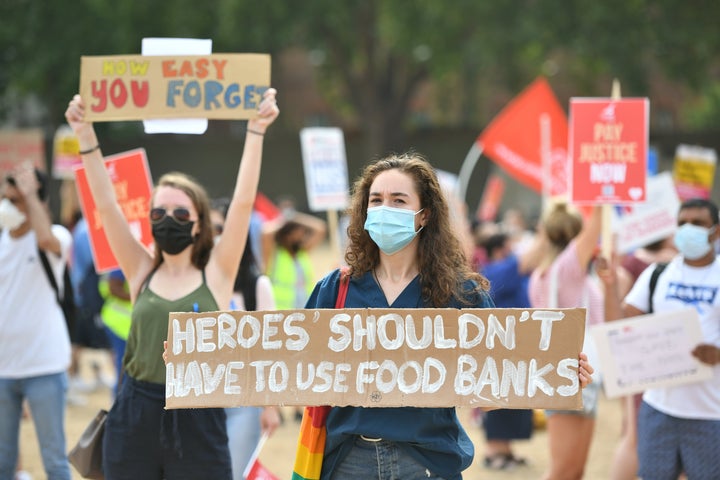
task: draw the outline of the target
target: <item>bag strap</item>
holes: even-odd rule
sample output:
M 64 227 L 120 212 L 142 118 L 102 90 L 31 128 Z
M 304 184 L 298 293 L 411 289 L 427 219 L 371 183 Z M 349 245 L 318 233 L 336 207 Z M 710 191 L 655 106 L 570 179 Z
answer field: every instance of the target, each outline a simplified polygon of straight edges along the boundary
M 344 308 L 345 303 L 347 295 L 349 288 L 350 276 L 349 271 L 349 267 L 341 267 L 340 272 L 340 282 L 335 307 L 336 309 L 340 309 Z
M 651 275 L 649 283 L 649 309 L 648 313 L 654 313 L 653 297 L 659 277 L 667 266 L 667 263 L 657 263 L 656 266 Z
M 56 299 L 59 305 L 63 306 L 62 305 L 59 289 L 57 282 L 53 273 L 46 254 L 42 249 L 38 248 L 38 254 L 44 268 L 47 277 L 56 295 Z

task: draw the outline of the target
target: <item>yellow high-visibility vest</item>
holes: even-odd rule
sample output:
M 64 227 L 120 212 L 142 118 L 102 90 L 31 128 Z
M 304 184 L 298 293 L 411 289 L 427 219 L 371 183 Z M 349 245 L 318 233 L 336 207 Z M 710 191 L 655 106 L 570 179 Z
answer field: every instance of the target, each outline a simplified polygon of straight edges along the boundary
M 287 249 L 278 247 L 272 260 L 271 268 L 269 270 L 269 277 L 272 283 L 274 299 L 278 310 L 300 308 L 304 307 L 305 302 L 312 292 L 314 285 L 312 266 L 309 255 L 304 251 L 299 251 L 294 258 Z M 304 284 L 304 298 L 297 299 L 298 270 L 296 265 L 299 265 Z M 303 304 L 299 308 L 296 304 L 296 300 Z
M 118 298 L 110 293 L 109 281 L 107 277 L 103 277 L 98 284 L 98 289 L 100 293 L 105 300 L 100 313 L 104 324 L 116 335 L 123 340 L 127 340 L 130 330 L 131 323 L 132 305 L 130 301 Z

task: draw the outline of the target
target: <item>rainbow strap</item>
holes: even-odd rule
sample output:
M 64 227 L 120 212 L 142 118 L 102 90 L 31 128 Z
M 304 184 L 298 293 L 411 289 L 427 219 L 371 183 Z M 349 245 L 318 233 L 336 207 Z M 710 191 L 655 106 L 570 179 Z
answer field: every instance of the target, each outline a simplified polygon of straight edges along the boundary
M 319 480 L 322 466 L 326 436 L 326 419 L 331 407 L 327 406 L 320 406 L 316 407 L 305 407 L 298 440 L 295 463 L 293 471 L 292 480 Z

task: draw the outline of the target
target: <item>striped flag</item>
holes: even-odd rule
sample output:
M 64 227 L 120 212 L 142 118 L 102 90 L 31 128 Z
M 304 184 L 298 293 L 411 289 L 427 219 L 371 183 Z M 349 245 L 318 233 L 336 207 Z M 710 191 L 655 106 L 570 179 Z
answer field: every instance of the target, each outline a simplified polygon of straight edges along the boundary
M 321 406 L 317 407 L 305 407 L 298 440 L 295 463 L 293 471 L 292 480 L 319 480 L 321 471 L 326 437 L 326 419 L 331 407 L 327 406 Z

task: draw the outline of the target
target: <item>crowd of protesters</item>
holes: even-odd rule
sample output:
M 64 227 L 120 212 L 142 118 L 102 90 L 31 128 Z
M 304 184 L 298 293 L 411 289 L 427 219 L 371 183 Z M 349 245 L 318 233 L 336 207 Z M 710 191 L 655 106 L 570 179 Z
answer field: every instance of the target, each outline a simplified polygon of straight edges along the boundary
M 475 222 L 465 236 L 453 232 L 447 206 L 430 163 L 414 153 L 371 162 L 356 185 L 350 213 L 348 259 L 351 270 L 349 306 L 368 306 L 368 294 L 383 307 L 464 306 L 522 308 L 586 307 L 588 326 L 653 312 L 667 312 L 691 306 L 699 313 L 703 340 L 691 354 L 714 370 L 711 379 L 689 385 L 653 389 L 623 401 L 622 435 L 611 467 L 612 479 L 711 479 L 720 469 L 714 446 L 720 443 L 720 272 L 716 248 L 720 233 L 717 207 L 710 201 L 693 198 L 679 208 L 676 234 L 621 257 L 599 258 L 597 249 L 602 226 L 599 206 L 583 215 L 564 202 L 554 202 L 531 223 L 519 209 L 511 209 L 497 222 Z M 250 121 L 235 193 L 216 215 L 203 188 L 187 175 L 176 173 L 162 176 L 153 194 L 150 216 L 156 247 L 154 253 L 144 249 L 133 236 L 116 203 L 92 125 L 83 121 L 83 100 L 75 96 L 65 115 L 80 140 L 91 189 L 121 269 L 94 281 L 100 298 L 84 315 L 108 336 L 77 344 L 114 351 L 118 385 L 104 436 L 104 478 L 240 478 L 239 473 L 262 430 L 272 433 L 281 421 L 277 408 L 184 411 L 164 410 L 164 372 L 161 343 L 168 333 L 150 320 L 169 311 L 304 308 L 332 308 L 341 273 L 338 269 L 317 283 L 307 251 L 326 238 L 325 222 L 293 210 L 252 229 L 252 203 L 257 189 L 264 132 L 279 114 L 272 88 L 259 108 L 259 118 Z M 72 356 L 71 337 L 61 305 L 64 271 L 70 262 L 76 270 L 76 289 L 87 275 L 87 247 L 81 251 L 82 221 L 71 231 L 52 222 L 47 203 L 48 179 L 41 171 L 23 163 L 2 180 L 0 208 L 0 294 L 12 315 L 0 316 L 0 479 L 29 478 L 20 469 L 19 426 L 26 404 L 35 426 L 47 478 L 71 479 L 64 423 L 69 377 L 77 368 Z M 388 454 L 401 459 L 403 471 L 459 479 L 472 460 L 473 448 L 452 409 L 423 409 L 425 417 L 407 409 L 379 411 L 351 408 L 334 410 L 329 417 L 326 478 L 361 478 L 378 456 Z M 584 408 L 579 411 L 542 411 L 548 431 L 546 480 L 583 478 L 598 413 L 602 378 L 589 367 L 601 365 L 588 338 L 579 367 Z M 494 410 L 480 414 L 486 440 L 482 465 L 489 470 L 523 469 L 531 460 L 516 455 L 513 444 L 531 437 L 537 412 L 529 410 Z M 416 444 L 420 437 L 431 443 L 439 438 L 430 427 L 442 416 L 451 438 L 445 438 L 441 452 Z M 427 277 L 426 242 L 440 242 L 446 265 L 433 267 Z M 260 252 L 253 252 L 252 237 L 257 235 Z M 76 295 L 77 305 L 91 301 Z M 473 237 L 471 249 L 461 242 Z

